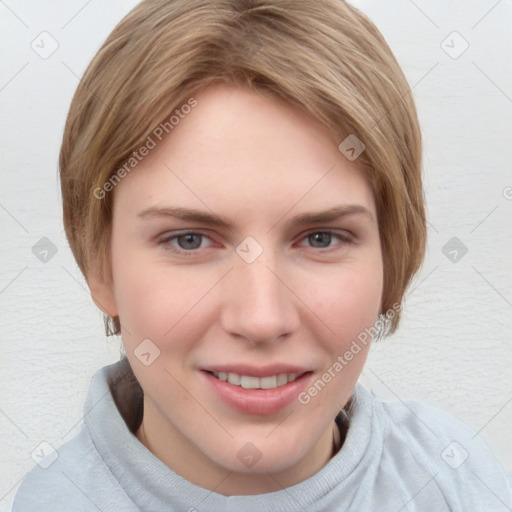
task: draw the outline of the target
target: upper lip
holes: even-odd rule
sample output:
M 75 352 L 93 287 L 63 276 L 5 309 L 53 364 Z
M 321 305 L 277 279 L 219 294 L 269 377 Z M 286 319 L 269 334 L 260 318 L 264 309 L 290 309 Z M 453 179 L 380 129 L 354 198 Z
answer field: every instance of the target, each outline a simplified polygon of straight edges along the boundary
M 215 372 L 235 373 L 241 375 L 257 377 L 266 377 L 286 373 L 286 374 L 295 373 L 299 376 L 305 373 L 312 371 L 310 368 L 287 364 L 281 364 L 277 363 L 277 364 L 268 365 L 263 367 L 257 367 L 247 364 L 213 365 L 203 368 L 204 371 Z

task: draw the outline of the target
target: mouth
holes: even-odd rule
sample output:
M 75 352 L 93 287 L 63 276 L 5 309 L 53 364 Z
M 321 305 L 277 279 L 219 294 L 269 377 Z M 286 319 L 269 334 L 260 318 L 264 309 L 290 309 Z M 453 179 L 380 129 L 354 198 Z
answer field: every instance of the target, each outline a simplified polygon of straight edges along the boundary
M 200 370 L 214 396 L 225 404 L 241 413 L 259 415 L 269 415 L 277 413 L 288 407 L 297 400 L 298 396 L 309 385 L 315 372 L 308 370 L 275 372 L 275 370 L 269 371 L 260 371 L 260 376 L 253 375 L 258 371 L 251 372 L 246 369 L 241 372 L 211 370 Z
M 219 372 L 207 371 L 212 375 L 219 380 L 246 389 L 272 389 L 284 386 L 295 381 L 303 375 L 310 372 L 305 372 L 300 374 L 296 372 L 286 373 L 281 373 L 263 377 L 259 377 L 239 374 L 234 372 Z

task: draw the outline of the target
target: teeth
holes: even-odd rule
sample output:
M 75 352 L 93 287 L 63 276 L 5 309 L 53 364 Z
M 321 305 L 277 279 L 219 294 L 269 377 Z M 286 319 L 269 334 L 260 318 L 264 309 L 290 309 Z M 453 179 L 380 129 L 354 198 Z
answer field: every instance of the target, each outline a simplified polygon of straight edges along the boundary
M 267 376 L 269 377 L 264 377 L 259 379 L 260 383 L 260 387 L 263 389 L 269 389 L 277 387 L 277 376 Z
M 241 379 L 240 375 L 233 373 L 229 373 L 227 378 L 227 381 L 232 384 L 235 385 L 239 386 L 241 383 Z M 219 375 L 219 378 L 222 380 L 226 380 L 226 379 L 222 379 Z
M 277 376 L 277 386 L 281 386 L 287 384 L 288 382 L 288 376 L 286 373 L 282 373 Z
M 241 376 L 241 387 L 242 387 L 246 389 L 255 389 L 260 388 L 260 379 L 256 377 L 246 376 Z
M 257 377 L 241 375 L 235 373 L 217 372 L 212 372 L 214 376 L 220 380 L 229 382 L 230 384 L 243 387 L 245 389 L 270 389 L 282 386 L 297 379 L 298 375 L 297 373 L 291 373 L 289 374 L 283 373 L 276 375 L 259 378 Z

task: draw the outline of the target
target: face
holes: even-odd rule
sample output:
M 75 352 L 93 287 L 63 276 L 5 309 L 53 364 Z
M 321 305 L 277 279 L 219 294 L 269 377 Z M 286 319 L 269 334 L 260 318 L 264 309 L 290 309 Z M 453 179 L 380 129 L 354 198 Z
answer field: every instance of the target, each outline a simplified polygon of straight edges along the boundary
M 364 347 L 337 371 L 332 368 L 361 332 L 374 325 L 380 308 L 383 269 L 375 202 L 369 185 L 355 162 L 347 161 L 323 126 L 287 103 L 234 86 L 214 85 L 194 94 L 198 105 L 115 188 L 111 250 L 112 281 L 108 283 L 93 275 L 89 281 L 93 296 L 109 315 L 119 315 L 126 354 L 145 394 L 143 423 L 146 445 L 175 471 L 196 484 L 228 495 L 272 491 L 276 481 L 289 486 L 317 472 L 330 458 L 333 419 L 348 400 L 364 364 L 368 348 Z

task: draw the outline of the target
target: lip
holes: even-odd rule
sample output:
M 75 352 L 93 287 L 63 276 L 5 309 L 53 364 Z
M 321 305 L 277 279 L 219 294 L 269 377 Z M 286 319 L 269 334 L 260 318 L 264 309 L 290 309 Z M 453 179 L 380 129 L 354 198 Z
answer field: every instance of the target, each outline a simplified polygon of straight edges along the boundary
M 269 415 L 277 412 L 283 409 L 296 400 L 298 395 L 306 388 L 313 375 L 313 371 L 307 371 L 294 381 L 282 386 L 270 389 L 247 389 L 233 385 L 226 381 L 222 381 L 213 376 L 209 371 L 226 371 L 227 366 L 223 366 L 220 370 L 200 370 L 207 383 L 216 394 L 224 403 L 245 414 L 264 415 Z M 246 373 L 249 368 L 245 368 L 241 374 L 262 377 L 273 375 L 277 373 L 296 373 L 289 370 L 281 371 L 269 370 L 270 366 L 260 370 L 260 375 L 255 374 L 254 371 Z M 237 370 L 231 369 L 231 372 L 238 373 L 244 367 L 236 366 Z M 279 369 L 286 368 L 279 365 Z

